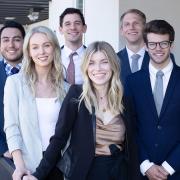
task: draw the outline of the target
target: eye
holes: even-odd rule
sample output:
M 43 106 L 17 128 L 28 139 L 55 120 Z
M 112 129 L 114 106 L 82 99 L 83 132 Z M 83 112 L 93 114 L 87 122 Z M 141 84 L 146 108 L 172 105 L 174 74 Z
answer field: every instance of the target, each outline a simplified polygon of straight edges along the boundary
M 20 38 L 14 38 L 13 41 L 17 42 L 21 42 L 22 39 Z
M 3 41 L 1 42 L 5 43 L 9 42 L 9 39 L 7 38 L 5 38 L 1 40 Z

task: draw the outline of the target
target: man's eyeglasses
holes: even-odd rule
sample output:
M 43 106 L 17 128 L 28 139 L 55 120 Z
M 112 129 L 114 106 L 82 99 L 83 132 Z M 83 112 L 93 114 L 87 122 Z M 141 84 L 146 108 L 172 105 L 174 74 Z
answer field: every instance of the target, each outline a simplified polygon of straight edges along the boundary
M 161 49 L 164 49 L 169 47 L 170 45 L 171 47 L 172 41 L 162 41 L 160 42 L 149 42 L 147 43 L 147 47 L 152 50 L 153 50 L 157 47 L 157 43 L 159 45 Z

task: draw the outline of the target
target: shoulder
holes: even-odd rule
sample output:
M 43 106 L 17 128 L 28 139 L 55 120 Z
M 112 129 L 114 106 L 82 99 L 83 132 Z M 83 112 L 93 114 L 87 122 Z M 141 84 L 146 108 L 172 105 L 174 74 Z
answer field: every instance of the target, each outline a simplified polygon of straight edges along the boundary
M 127 52 L 126 48 L 124 48 L 120 50 L 117 54 L 120 58 L 122 56 Z

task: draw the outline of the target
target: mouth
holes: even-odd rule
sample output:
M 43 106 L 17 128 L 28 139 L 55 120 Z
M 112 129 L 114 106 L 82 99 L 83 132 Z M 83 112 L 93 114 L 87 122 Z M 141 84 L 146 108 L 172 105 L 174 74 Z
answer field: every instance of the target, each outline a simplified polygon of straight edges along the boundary
M 44 56 L 43 57 L 39 57 L 37 58 L 41 61 L 46 61 L 48 58 L 48 56 Z

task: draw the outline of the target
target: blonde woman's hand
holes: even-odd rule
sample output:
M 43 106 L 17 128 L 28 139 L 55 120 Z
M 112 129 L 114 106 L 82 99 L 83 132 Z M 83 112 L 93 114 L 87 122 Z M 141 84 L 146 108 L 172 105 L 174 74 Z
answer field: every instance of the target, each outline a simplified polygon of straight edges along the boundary
M 39 180 L 37 178 L 32 175 L 25 175 L 27 176 L 23 176 L 23 180 Z
M 14 172 L 13 171 L 12 179 L 15 180 L 22 180 L 22 177 L 25 175 L 29 175 L 30 173 L 30 171 L 23 167 L 19 168 L 16 168 Z

